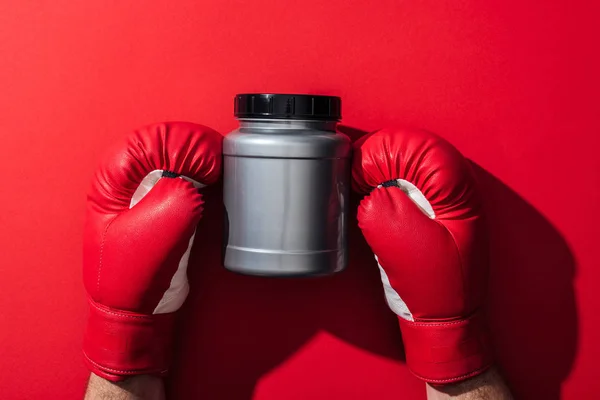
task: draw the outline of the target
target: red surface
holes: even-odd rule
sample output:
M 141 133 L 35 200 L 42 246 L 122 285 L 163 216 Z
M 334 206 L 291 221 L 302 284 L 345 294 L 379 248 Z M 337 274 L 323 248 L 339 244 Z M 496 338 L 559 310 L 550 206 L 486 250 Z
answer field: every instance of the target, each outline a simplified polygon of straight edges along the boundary
M 54 0 L 1 2 L 0 9 L 0 158 L 3 168 L 0 202 L 0 294 L 0 386 L 2 399 L 76 399 L 81 395 L 86 375 L 80 350 L 85 311 L 81 266 L 84 195 L 101 151 L 135 127 L 160 120 L 192 120 L 225 132 L 236 126 L 231 114 L 233 94 L 244 91 L 278 91 L 331 93 L 343 96 L 345 123 L 365 129 L 402 124 L 417 125 L 440 133 L 477 164 L 491 223 L 492 251 L 490 309 L 493 337 L 501 367 L 519 399 L 591 399 L 600 389 L 598 376 L 600 309 L 600 218 L 594 208 L 600 202 L 598 93 L 600 62 L 597 49 L 599 10 L 596 2 L 572 1 L 521 2 L 445 1 L 332 1 L 276 2 L 209 1 L 147 2 Z M 217 196 L 207 196 L 207 211 L 191 266 L 192 292 L 179 325 L 181 336 L 169 390 L 180 399 L 423 399 L 423 384 L 410 376 L 402 362 L 400 338 L 395 318 L 385 307 L 376 267 L 362 238 L 352 231 L 352 263 L 344 274 L 320 280 L 269 280 L 233 275 L 219 267 L 221 219 Z

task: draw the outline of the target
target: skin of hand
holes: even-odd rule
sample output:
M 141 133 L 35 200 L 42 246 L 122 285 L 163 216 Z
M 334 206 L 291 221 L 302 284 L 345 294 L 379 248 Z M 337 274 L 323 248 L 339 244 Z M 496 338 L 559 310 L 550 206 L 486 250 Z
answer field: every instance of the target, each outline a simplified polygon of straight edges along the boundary
M 165 400 L 164 384 L 161 378 L 148 375 L 144 375 L 132 377 L 122 382 L 114 383 L 92 374 L 91 373 L 84 400 Z M 445 400 L 449 399 L 464 400 L 514 400 L 508 388 L 496 370 L 490 369 L 485 373 L 461 383 L 451 385 L 437 386 L 427 385 L 427 400 Z
M 90 377 L 85 395 L 84 400 L 166 400 L 163 381 L 161 378 L 149 375 L 141 375 L 131 377 L 121 382 L 111 382 L 92 373 Z
M 484 373 L 468 380 L 457 384 L 436 386 L 427 384 L 427 400 L 445 400 L 449 399 L 464 400 L 513 400 L 511 393 L 498 372 L 492 368 Z

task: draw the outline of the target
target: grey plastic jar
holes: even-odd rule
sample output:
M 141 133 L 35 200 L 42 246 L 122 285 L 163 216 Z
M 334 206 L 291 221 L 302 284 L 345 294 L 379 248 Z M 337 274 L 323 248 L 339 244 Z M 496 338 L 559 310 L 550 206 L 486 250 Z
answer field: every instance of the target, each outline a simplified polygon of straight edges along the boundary
M 226 136 L 223 144 L 224 164 L 224 199 L 226 215 L 224 264 L 227 269 L 244 274 L 270 276 L 310 276 L 331 274 L 343 270 L 347 264 L 347 219 L 348 215 L 351 144 L 349 138 L 336 132 L 336 126 L 341 116 L 341 101 L 339 97 L 303 95 L 264 94 L 240 94 L 235 97 L 235 115 L 239 122 L 239 128 Z

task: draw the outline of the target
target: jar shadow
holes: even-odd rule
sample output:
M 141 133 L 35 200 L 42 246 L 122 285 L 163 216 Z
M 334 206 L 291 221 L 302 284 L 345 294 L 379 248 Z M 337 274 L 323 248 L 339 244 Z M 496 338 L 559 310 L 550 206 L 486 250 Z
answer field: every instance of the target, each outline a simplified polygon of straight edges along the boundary
M 224 212 L 221 193 L 222 188 L 217 186 L 207 191 L 204 216 L 199 226 L 188 272 L 192 291 L 179 317 L 178 336 L 173 369 L 167 383 L 171 398 L 246 400 L 254 397 L 262 379 L 290 359 L 317 335 L 324 331 L 357 348 L 399 363 L 405 361 L 401 338 L 396 318 L 386 306 L 376 264 L 356 222 L 356 209 L 361 197 L 352 195 L 348 235 L 351 260 L 346 270 L 334 276 L 309 279 L 275 279 L 239 275 L 226 270 L 222 265 Z M 532 206 L 506 185 L 479 166 L 474 164 L 488 218 L 491 241 L 491 262 L 488 313 L 498 364 L 517 398 L 540 398 L 555 400 L 560 399 L 560 386 L 572 368 L 577 346 L 577 314 L 573 285 L 576 262 L 562 235 Z M 355 132 L 344 132 L 354 139 L 361 136 L 361 131 L 354 128 Z M 287 386 L 279 390 L 297 390 Z

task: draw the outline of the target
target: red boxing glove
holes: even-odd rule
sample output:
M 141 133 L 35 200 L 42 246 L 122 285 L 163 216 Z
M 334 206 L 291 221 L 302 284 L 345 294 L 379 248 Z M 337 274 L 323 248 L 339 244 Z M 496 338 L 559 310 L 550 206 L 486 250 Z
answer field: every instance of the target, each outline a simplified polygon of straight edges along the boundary
M 480 311 L 486 289 L 488 262 L 488 241 L 472 170 L 466 159 L 450 144 L 434 134 L 412 130 L 381 130 L 366 136 L 356 142 L 352 174 L 354 190 L 369 194 L 362 200 L 358 210 L 359 225 L 378 262 L 387 301 L 390 307 L 398 316 L 405 346 L 407 365 L 416 376 L 425 381 L 439 384 L 457 382 L 479 374 L 491 365 L 491 357 L 483 317 Z
M 137 374 L 164 374 L 168 369 L 175 311 L 179 309 L 187 296 L 189 289 L 186 272 L 189 255 L 197 224 L 201 218 L 202 200 L 198 188 L 219 180 L 221 170 L 222 136 L 209 128 L 191 123 L 164 123 L 146 127 L 131 134 L 110 153 L 97 170 L 88 196 L 84 234 L 83 276 L 90 307 L 90 313 L 84 338 L 83 349 L 86 363 L 92 372 L 111 381 L 118 381 Z

